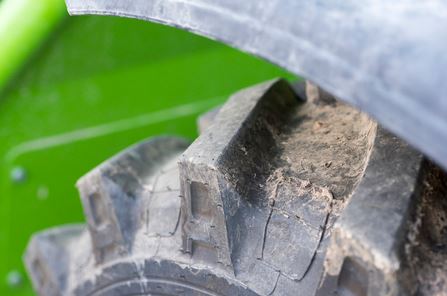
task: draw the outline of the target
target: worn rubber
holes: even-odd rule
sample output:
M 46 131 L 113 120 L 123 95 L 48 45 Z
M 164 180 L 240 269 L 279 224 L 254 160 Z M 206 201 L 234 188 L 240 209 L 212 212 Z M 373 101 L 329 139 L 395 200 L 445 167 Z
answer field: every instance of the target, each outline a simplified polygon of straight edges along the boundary
M 445 287 L 443 267 L 433 268 L 436 260 L 443 259 L 444 227 L 432 219 L 423 218 L 426 211 L 435 208 L 440 218 L 444 218 L 445 210 L 437 207 L 432 200 L 445 193 L 443 185 L 435 183 L 443 172 L 424 161 L 421 155 L 404 142 L 385 130 L 364 114 L 338 101 L 312 84 L 291 86 L 283 80 L 274 80 L 235 93 L 223 106 L 199 118 L 200 136 L 190 145 L 184 140 L 173 137 L 154 138 L 131 147 L 93 170 L 79 180 L 78 185 L 87 222 L 86 226 L 65 226 L 41 232 L 32 237 L 25 256 L 25 262 L 35 288 L 40 295 L 355 295 L 405 295 L 417 291 L 423 295 L 440 295 Z M 431 248 L 434 240 L 440 251 L 431 254 L 432 261 L 418 259 Z M 419 234 L 426 229 L 431 229 L 432 240 Z
M 423 1 L 389 0 L 328 0 L 322 1 L 282 0 L 71 0 L 66 0 L 68 10 L 71 15 L 91 14 L 120 16 L 147 20 L 185 29 L 220 41 L 273 62 L 298 75 L 314 82 L 326 90 L 377 119 L 379 123 L 413 145 L 447 169 L 447 90 L 447 85 L 444 80 L 447 75 L 447 59 L 445 53 L 447 42 L 447 2 L 440 0 Z

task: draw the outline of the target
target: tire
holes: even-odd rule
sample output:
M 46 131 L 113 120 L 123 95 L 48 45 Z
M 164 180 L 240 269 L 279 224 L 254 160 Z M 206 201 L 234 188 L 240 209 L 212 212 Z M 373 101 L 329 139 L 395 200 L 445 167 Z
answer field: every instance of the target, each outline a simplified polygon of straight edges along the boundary
M 447 88 L 443 78 L 447 76 L 447 60 L 445 53 L 447 34 L 447 4 L 443 1 L 401 1 L 391 4 L 388 0 L 358 1 L 346 1 L 330 0 L 323 3 L 316 1 L 278 0 L 169 0 L 157 1 L 135 0 L 66 0 L 69 13 L 73 15 L 94 14 L 127 17 L 156 22 L 185 29 L 217 40 L 246 52 L 259 56 L 315 83 L 346 102 L 361 109 L 378 120 L 380 124 L 406 140 L 447 169 L 447 105 L 443 99 L 447 96 Z
M 191 145 L 185 140 L 173 137 L 158 137 L 139 143 L 100 165 L 77 182 L 87 224 L 62 226 L 35 234 L 31 239 L 24 259 L 35 289 L 41 295 L 356 295 L 397 295 L 418 292 L 424 295 L 440 295 L 447 287 L 443 280 L 443 266 L 435 270 L 429 260 L 416 260 L 422 254 L 436 261 L 445 258 L 442 252 L 424 251 L 434 244 L 443 242 L 441 219 L 445 212 L 430 201 L 444 194 L 444 173 L 427 162 L 407 144 L 385 130 L 364 114 L 337 101 L 327 93 L 309 83 L 305 92 L 302 84 L 291 86 L 286 81 L 274 80 L 243 90 L 232 96 L 224 106 L 205 115 L 199 121 L 200 136 Z M 437 221 L 422 218 L 427 210 L 440 214 Z M 420 234 L 424 229 L 431 229 L 431 240 Z

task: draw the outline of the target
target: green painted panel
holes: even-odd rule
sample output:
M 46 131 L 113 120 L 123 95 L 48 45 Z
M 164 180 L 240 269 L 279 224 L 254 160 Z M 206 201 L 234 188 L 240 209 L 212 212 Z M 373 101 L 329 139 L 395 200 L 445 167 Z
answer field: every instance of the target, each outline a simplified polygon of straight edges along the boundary
M 32 295 L 31 288 L 26 278 L 16 287 L 7 286 L 8 274 L 25 276 L 21 260 L 26 243 L 33 232 L 59 224 L 83 221 L 82 210 L 74 184 L 78 178 L 104 160 L 137 141 L 159 134 L 172 134 L 194 139 L 196 132 L 195 120 L 197 115 L 222 102 L 234 91 L 261 81 L 280 76 L 293 79 L 291 75 L 272 65 L 212 41 L 176 29 L 134 20 L 105 17 L 77 17 L 66 19 L 62 24 L 0 97 L 0 159 L 1 163 L 0 180 L 0 295 Z M 15 173 L 19 179 L 21 171 L 25 173 L 25 179 L 13 181 L 10 174 Z

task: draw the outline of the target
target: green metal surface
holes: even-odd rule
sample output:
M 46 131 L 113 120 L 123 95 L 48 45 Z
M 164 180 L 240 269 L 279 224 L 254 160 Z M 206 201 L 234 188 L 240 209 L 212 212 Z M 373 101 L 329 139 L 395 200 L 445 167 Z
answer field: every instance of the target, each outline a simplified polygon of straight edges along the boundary
M 157 134 L 176 134 L 193 139 L 196 135 L 195 119 L 198 114 L 222 102 L 234 91 L 249 85 L 278 76 L 293 78 L 288 74 L 274 66 L 209 40 L 179 30 L 139 21 L 107 17 L 79 17 L 66 19 L 9 86 L 0 96 L 0 154 L 1 158 L 0 193 L 0 295 L 33 295 L 25 274 L 21 259 L 26 243 L 33 232 L 59 224 L 83 221 L 82 209 L 74 185 L 78 178 L 104 160 L 133 143 Z

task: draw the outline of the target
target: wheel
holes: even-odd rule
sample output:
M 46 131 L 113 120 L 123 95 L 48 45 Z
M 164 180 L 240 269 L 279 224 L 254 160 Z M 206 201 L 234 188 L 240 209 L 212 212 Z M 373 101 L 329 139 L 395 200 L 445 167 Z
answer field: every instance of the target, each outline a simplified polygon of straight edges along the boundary
M 445 193 L 444 173 L 423 159 L 421 155 L 398 138 L 389 133 L 364 114 L 340 102 L 311 83 L 291 85 L 282 80 L 274 80 L 240 91 L 231 97 L 225 105 L 203 116 L 199 121 L 200 136 L 191 144 L 183 139 L 172 137 L 158 137 L 139 143 L 100 165 L 77 182 L 86 219 L 86 225 L 68 225 L 37 233 L 31 239 L 24 258 L 35 289 L 41 295 L 394 295 L 414 292 L 440 294 L 447 286 L 443 280 L 442 265 L 435 270 L 432 263 L 446 256 L 430 247 L 444 242 L 444 236 L 439 234 L 445 224 L 440 224 L 445 212 L 431 201 Z M 423 214 L 428 211 L 438 213 L 437 218 L 426 219 Z M 434 260 L 417 260 L 423 255 Z M 430 229 L 430 235 L 421 235 L 425 229 Z

